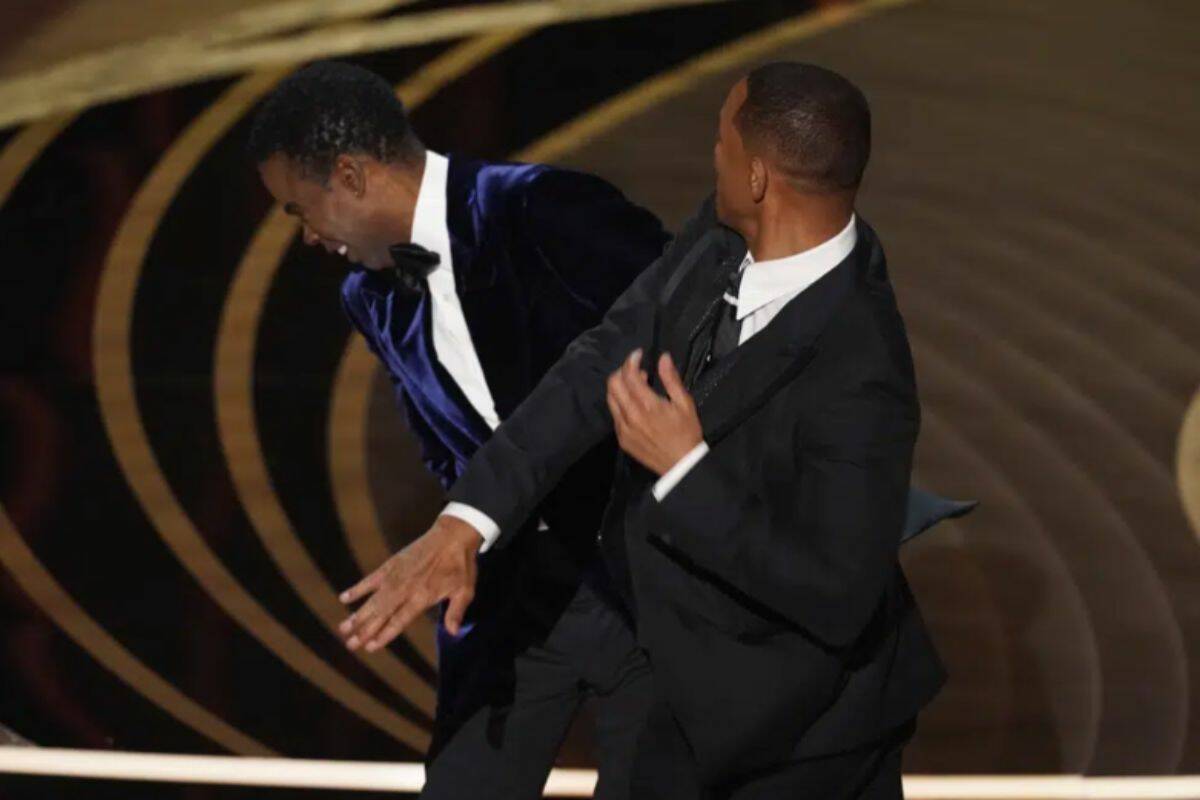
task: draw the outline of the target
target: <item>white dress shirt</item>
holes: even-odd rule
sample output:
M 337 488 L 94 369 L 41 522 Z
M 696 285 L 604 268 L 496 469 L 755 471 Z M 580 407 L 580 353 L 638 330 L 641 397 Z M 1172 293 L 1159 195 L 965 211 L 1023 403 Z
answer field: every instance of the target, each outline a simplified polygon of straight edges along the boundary
M 456 288 L 447 217 L 448 158 L 427 150 L 424 171 L 414 210 L 411 241 L 439 255 L 441 261 L 427 277 L 432 316 L 431 321 L 433 344 L 437 359 L 453 379 L 475 410 L 494 431 L 500 423 L 484 372 L 474 347 Z
M 847 225 L 834 237 L 811 249 L 783 258 L 756 263 L 748 252 L 741 268 L 742 274 L 737 301 L 737 318 L 740 322 L 739 346 L 766 327 L 785 305 L 841 263 L 853 250 L 857 241 L 856 218 L 853 214 Z M 708 444 L 703 441 L 671 467 L 652 487 L 653 497 L 661 501 L 709 451 Z M 484 540 L 482 550 L 486 550 L 500 534 L 500 529 L 491 518 L 471 506 L 451 502 L 442 513 L 465 520 L 480 533 Z
M 493 431 L 501 423 L 484 372 L 473 344 L 456 288 L 447 216 L 448 158 L 432 151 L 427 151 L 424 170 L 413 214 L 411 241 L 439 254 L 440 262 L 427 277 L 430 305 L 433 346 L 437 359 L 457 385 L 473 408 Z M 461 518 L 482 532 L 492 534 L 484 537 L 489 544 L 500 533 L 492 519 L 471 507 L 451 502 L 442 512 Z
M 782 258 L 757 263 L 748 252 L 741 266 L 742 275 L 737 300 L 737 318 L 740 322 L 739 347 L 766 327 L 784 306 L 841 263 L 853 250 L 857 241 L 856 218 L 853 214 L 848 224 L 834 237 L 811 249 Z M 708 452 L 708 444 L 702 441 L 679 461 L 654 484 L 652 492 L 656 500 L 662 500 Z

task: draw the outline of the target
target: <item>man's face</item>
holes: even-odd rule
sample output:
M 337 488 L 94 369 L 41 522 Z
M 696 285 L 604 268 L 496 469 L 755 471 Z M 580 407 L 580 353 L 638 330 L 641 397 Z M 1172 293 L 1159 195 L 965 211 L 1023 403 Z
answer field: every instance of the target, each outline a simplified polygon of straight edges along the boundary
M 734 122 L 734 118 L 746 99 L 747 91 L 746 81 L 742 79 L 731 89 L 720 112 L 717 136 L 714 148 L 714 163 L 716 175 L 716 201 L 718 217 L 723 223 L 737 229 L 737 222 L 753 215 L 755 203 L 750 186 L 751 164 L 743 140 Z
M 322 245 L 328 252 L 340 254 L 351 262 L 358 263 L 370 269 L 389 268 L 393 262 L 387 248 L 393 244 L 380 235 L 370 195 L 365 184 L 368 176 L 364 167 L 345 156 L 339 157 L 327 185 L 305 175 L 298 165 L 285 155 L 277 153 L 258 166 L 260 175 L 267 189 L 287 212 L 300 219 L 304 242 L 309 245 Z

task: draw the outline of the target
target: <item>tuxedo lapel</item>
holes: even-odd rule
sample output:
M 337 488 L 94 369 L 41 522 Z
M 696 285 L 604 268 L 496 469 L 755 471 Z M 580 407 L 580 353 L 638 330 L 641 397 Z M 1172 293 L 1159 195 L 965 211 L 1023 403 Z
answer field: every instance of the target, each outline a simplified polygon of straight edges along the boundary
M 859 246 L 840 264 L 789 302 L 765 328 L 726 356 L 711 369 L 720 371 L 712 385 L 701 388 L 696 397 L 705 440 L 711 444 L 723 437 L 776 393 L 781 387 L 801 373 L 818 352 L 819 336 L 851 290 L 867 254 L 867 243 L 860 239 Z
M 481 162 L 467 161 L 449 155 L 448 162 L 446 210 L 456 288 L 460 295 L 487 289 L 494 285 L 497 277 L 495 260 L 479 258 L 479 249 L 483 238 L 482 221 L 488 210 L 487 205 L 478 195 L 477 177 L 482 166 Z
M 381 348 L 390 352 L 389 361 L 400 358 L 394 344 L 417 334 L 423 326 L 423 318 L 428 312 L 424 294 L 397 290 L 394 279 L 385 272 L 363 269 L 360 293 Z
M 507 267 L 511 255 L 497 236 L 489 236 L 489 231 L 504 227 L 504 197 L 487 195 L 492 182 L 480 179 L 480 170 L 501 168 L 451 156 L 449 160 L 446 209 L 456 289 L 471 338 L 499 416 L 503 420 L 514 410 L 527 393 L 530 385 L 529 353 L 517 335 L 521 328 L 516 316 L 521 305 L 513 295 L 512 281 L 504 279 L 511 271 Z
M 661 350 L 670 353 L 678 369 L 682 372 L 688 363 L 692 350 L 696 343 L 696 335 L 713 303 L 722 297 L 730 273 L 744 259 L 746 250 L 743 240 L 733 232 L 719 226 L 700 239 L 676 269 L 664 292 L 663 306 L 659 315 L 665 335 L 661 339 Z

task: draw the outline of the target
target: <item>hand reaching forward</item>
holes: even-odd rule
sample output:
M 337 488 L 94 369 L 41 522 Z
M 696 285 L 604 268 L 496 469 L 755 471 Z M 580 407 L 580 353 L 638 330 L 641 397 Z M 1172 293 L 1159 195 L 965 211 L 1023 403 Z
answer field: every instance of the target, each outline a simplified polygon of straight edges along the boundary
M 476 556 L 482 543 L 481 535 L 467 523 L 457 518 L 443 515 L 438 518 L 427 532 L 390 558 L 373 572 L 340 596 L 342 603 L 351 604 L 365 597 L 367 601 L 338 627 L 348 649 L 357 650 L 365 645 L 367 651 L 374 652 L 384 647 L 403 631 L 418 615 L 444 600 L 450 600 L 443 620 L 446 628 L 453 636 L 458 634 L 466 611 L 473 599 L 476 580 Z
M 619 444 L 623 450 L 660 477 L 703 441 L 703 433 L 695 405 L 669 355 L 664 352 L 658 361 L 658 374 L 669 397 L 662 397 L 649 386 L 646 373 L 640 369 L 641 350 L 635 350 L 618 370 L 609 377 L 607 398 Z

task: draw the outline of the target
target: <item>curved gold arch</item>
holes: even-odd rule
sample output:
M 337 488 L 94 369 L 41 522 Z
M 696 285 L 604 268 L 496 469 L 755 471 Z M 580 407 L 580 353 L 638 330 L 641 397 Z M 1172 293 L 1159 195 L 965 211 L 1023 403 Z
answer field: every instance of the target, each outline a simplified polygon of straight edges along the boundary
M 276 754 L 270 748 L 238 730 L 191 699 L 143 663 L 90 617 L 87 613 L 54 578 L 26 544 L 4 509 L 0 505 L 0 560 L 16 582 L 57 626 L 103 666 L 134 690 L 182 723 L 232 752 L 249 756 L 271 756 Z
M 13 136 L 0 153 L 0 207 L 6 202 L 9 195 L 32 164 L 48 145 L 74 120 L 75 116 L 68 114 L 44 120 L 28 126 Z
M 888 8 L 913 2 L 913 0 L 869 0 L 853 5 L 825 7 L 773 25 L 730 44 L 724 45 L 644 82 L 594 108 L 514 154 L 515 161 L 550 162 L 591 142 L 630 118 L 681 93 L 710 75 L 737 67 L 779 47 Z M 329 437 L 331 454 L 336 454 L 336 463 L 331 463 L 331 475 L 335 476 L 335 490 L 346 531 L 359 531 L 350 541 L 350 549 L 364 573 L 373 569 L 391 554 L 378 522 L 368 490 L 367 432 L 370 389 L 380 367 L 360 337 L 352 337 L 343 354 L 334 383 Z
M 165 37 L 80 58 L 4 81 L 0 88 L 0 126 L 8 126 L 53 113 L 76 110 L 177 85 L 264 69 L 280 68 L 310 60 L 338 57 L 485 35 L 495 31 L 613 17 L 679 6 L 709 4 L 729 0 L 592 0 L 569 2 L 562 0 L 508 0 L 430 9 L 382 19 L 348 21 L 298 33 L 251 41 L 236 40 L 324 17 L 341 20 L 414 0 L 397 0 L 391 3 L 354 0 L 350 12 L 314 14 L 314 7 L 332 3 L 310 3 L 277 19 L 267 10 L 245 11 L 240 19 L 213 26 L 204 35 Z
M 334 632 L 347 611 L 298 538 L 272 486 L 258 434 L 253 403 L 253 363 L 256 338 L 269 289 L 298 230 L 297 222 L 277 204 L 256 231 L 238 266 L 223 311 L 218 334 L 215 373 L 215 396 L 219 434 L 234 486 L 264 547 L 304 602 L 330 630 Z M 436 58 L 397 88 L 398 94 L 413 109 L 459 75 L 524 35 L 526 30 L 504 31 L 465 42 Z M 365 483 L 339 472 L 338 449 L 331 441 L 330 455 L 335 503 L 354 554 L 361 552 L 354 544 L 369 536 L 383 537 L 369 503 L 364 510 Z M 360 652 L 359 657 L 390 686 L 427 713 L 433 714 L 435 698 L 431 687 L 407 665 L 386 650 L 373 655 Z M 436 664 L 436 646 L 432 624 L 423 616 L 405 636 L 430 664 Z M 333 408 L 330 427 L 335 427 L 340 409 Z
M 198 704 L 143 663 L 93 619 L 55 579 L 25 542 L 4 508 L 0 504 L 0 560 L 15 581 L 49 619 L 93 658 L 136 692 L 185 725 L 230 751 L 241 755 L 270 756 L 274 751 L 237 729 Z M 74 120 L 74 115 L 63 115 L 32 124 L 15 135 L 0 153 L 0 208 L 4 205 L 20 179 L 43 151 Z
M 181 506 L 159 467 L 140 417 L 131 361 L 131 322 L 137 286 L 150 240 L 171 199 L 207 149 L 287 72 L 281 69 L 254 74 L 235 83 L 187 127 L 161 158 L 137 192 L 110 246 L 100 279 L 93 331 L 93 353 L 97 394 L 102 418 L 116 457 L 134 493 L 159 536 L 214 601 L 254 637 L 292 669 L 366 721 L 413 748 L 424 749 L 430 740 L 427 732 L 357 687 L 304 645 L 249 594 L 219 560 Z
M 1185 414 L 1178 439 L 1176 472 L 1181 501 L 1194 534 L 1200 538 L 1200 390 L 1194 396 Z
M 220 321 L 214 370 L 214 395 L 219 438 L 233 484 L 254 531 L 276 565 L 302 601 L 333 633 L 346 612 L 329 582 L 299 540 L 283 506 L 277 497 L 263 454 L 254 415 L 253 372 L 255 343 L 262 306 L 275 271 L 261 257 L 266 251 L 284 252 L 297 230 L 293 219 L 276 205 L 252 239 L 236 271 Z M 396 691 L 427 713 L 432 714 L 436 698 L 427 683 L 409 667 L 387 651 L 371 656 L 359 654 L 360 660 Z
M 863 0 L 857 3 L 832 5 L 813 10 L 775 24 L 709 51 L 640 84 L 592 109 L 515 154 L 514 159 L 531 162 L 550 162 L 580 148 L 640 113 L 681 94 L 705 78 L 746 64 L 775 49 L 890 8 L 910 4 L 915 0 Z

